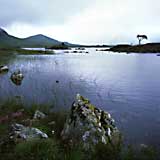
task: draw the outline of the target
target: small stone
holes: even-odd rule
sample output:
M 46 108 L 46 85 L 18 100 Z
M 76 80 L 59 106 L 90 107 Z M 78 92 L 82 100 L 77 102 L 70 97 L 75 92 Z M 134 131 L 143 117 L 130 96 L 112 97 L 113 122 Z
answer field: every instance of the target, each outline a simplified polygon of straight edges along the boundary
M 37 109 L 34 115 L 33 119 L 43 119 L 47 116 L 46 115 L 38 110 Z
M 13 73 L 12 74 L 10 78 L 14 84 L 19 85 L 21 85 L 22 81 L 24 77 L 24 76 L 19 69 L 18 71 L 17 71 Z
M 2 66 L 4 65 L 0 66 L 0 73 L 7 72 L 8 72 L 9 69 L 8 66 Z
M 149 147 L 145 144 L 140 144 L 140 147 L 145 148 Z

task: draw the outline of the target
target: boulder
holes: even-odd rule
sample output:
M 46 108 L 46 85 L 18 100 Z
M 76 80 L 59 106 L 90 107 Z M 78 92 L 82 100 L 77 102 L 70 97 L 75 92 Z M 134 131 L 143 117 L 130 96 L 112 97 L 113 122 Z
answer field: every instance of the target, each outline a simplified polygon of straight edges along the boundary
M 10 71 L 9 70 L 8 66 L 2 66 L 4 65 L 0 66 L 0 73 L 6 72 Z
M 13 73 L 12 72 L 11 78 L 12 82 L 17 85 L 21 85 L 22 81 L 24 77 L 24 76 L 19 69 L 18 71 L 17 71 Z
M 61 135 L 63 140 L 67 140 L 72 143 L 75 144 L 78 142 L 82 142 L 83 146 L 84 144 L 85 149 L 88 149 L 95 145 L 99 143 L 115 145 L 119 144 L 120 140 L 120 133 L 114 123 L 114 120 L 109 113 L 98 108 L 91 104 L 89 100 L 77 94 L 76 100 L 72 105 L 72 106 L 70 114 L 67 119 L 63 130 L 62 131 Z
M 35 139 L 36 137 L 36 139 L 39 138 L 37 139 L 46 138 L 44 139 L 48 138 L 48 135 L 44 133 L 38 129 L 37 128 L 25 127 L 24 125 L 16 123 L 17 124 L 12 124 L 11 129 L 12 130 L 10 135 L 10 139 L 13 139 L 15 142 L 20 141 Z

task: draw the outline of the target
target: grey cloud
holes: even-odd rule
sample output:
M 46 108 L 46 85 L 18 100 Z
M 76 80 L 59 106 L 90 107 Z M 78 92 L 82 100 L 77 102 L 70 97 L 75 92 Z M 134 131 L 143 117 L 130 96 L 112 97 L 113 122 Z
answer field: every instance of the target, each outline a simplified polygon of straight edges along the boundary
M 34 25 L 35 24 L 39 25 L 46 24 L 61 24 L 65 22 L 68 18 L 69 17 L 77 13 L 82 11 L 84 9 L 89 5 L 90 5 L 91 0 L 83 0 L 79 1 L 73 0 L 0 0 L 0 25 L 4 27 L 11 25 L 13 23 L 26 23 Z

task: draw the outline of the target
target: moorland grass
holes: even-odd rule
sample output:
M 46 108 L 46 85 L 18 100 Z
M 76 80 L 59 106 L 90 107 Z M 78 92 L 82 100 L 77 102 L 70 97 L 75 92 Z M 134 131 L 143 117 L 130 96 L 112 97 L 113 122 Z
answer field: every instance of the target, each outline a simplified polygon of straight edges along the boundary
M 138 151 L 131 147 L 124 147 L 123 144 L 119 144 L 118 146 L 113 148 L 113 146 L 101 144 L 101 143 L 97 144 L 92 151 L 85 151 L 80 143 L 75 146 L 71 146 L 69 142 L 64 142 L 61 138 L 61 132 L 65 123 L 69 111 L 50 112 L 50 106 L 44 105 L 34 105 L 29 108 L 25 107 L 24 104 L 14 100 L 10 100 L 0 106 L 0 116 L 1 116 L 22 110 L 24 114 L 23 117 L 13 119 L 0 124 L 0 160 L 16 160 L 20 159 L 21 160 L 158 160 L 159 153 L 152 147 L 145 147 Z M 47 115 L 46 118 L 35 121 L 28 125 L 32 126 L 30 127 L 35 127 L 48 134 L 49 138 L 44 140 L 45 139 L 25 141 L 21 143 L 16 143 L 9 141 L 10 125 L 13 123 L 18 123 L 25 124 L 24 120 L 28 119 L 32 119 L 34 114 L 37 109 L 44 112 Z M 54 131 L 54 134 L 51 132 Z

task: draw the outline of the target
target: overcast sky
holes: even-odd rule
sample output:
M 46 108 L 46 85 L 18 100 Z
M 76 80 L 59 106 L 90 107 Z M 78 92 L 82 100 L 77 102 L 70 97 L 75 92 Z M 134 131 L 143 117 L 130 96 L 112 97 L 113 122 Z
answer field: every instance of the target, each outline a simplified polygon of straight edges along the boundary
M 92 44 L 103 44 L 124 43 L 136 43 L 136 34 L 144 34 L 148 35 L 149 41 L 160 41 L 160 0 L 78 0 L 11 0 L 0 0 L 0 26 L 5 29 L 11 34 L 15 36 L 22 37 L 26 37 L 31 35 L 40 34 L 44 34 L 53 38 L 63 41 L 67 41 L 75 43 Z

